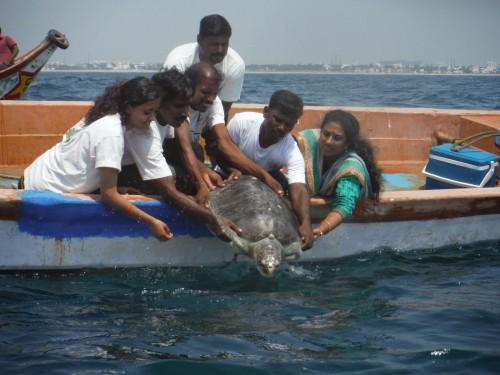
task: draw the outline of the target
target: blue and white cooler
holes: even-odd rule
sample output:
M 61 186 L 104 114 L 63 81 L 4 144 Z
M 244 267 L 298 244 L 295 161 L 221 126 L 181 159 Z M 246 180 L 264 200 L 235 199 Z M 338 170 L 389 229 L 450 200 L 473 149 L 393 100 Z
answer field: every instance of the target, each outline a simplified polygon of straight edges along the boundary
M 425 189 L 473 188 L 490 187 L 495 186 L 498 166 L 498 155 L 474 148 L 467 147 L 457 151 L 452 150 L 452 144 L 447 143 L 438 146 L 432 147 L 427 165 L 422 172 L 426 177 Z

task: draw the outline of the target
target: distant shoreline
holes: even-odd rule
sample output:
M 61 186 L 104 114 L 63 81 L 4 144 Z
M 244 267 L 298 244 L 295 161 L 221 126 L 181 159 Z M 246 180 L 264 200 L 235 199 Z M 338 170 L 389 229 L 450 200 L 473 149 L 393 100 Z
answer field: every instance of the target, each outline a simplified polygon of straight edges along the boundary
M 500 73 L 491 74 L 473 73 L 462 73 L 458 74 L 448 73 L 413 73 L 397 72 L 393 73 L 383 72 L 328 72 L 306 71 L 270 71 L 266 72 L 256 71 L 248 71 L 244 74 L 301 74 L 308 75 L 306 74 L 329 75 L 376 75 L 413 76 L 500 76 Z
M 387 75 L 402 76 L 481 76 L 487 76 L 496 77 L 500 76 L 500 73 L 491 74 L 477 73 L 414 73 L 397 72 L 393 73 L 381 72 L 344 72 L 300 71 L 246 71 L 245 74 L 253 75 L 256 74 L 269 74 L 292 75 L 290 74 L 299 75 L 364 75 L 383 76 Z M 57 69 L 52 70 L 41 70 L 45 73 L 125 73 L 155 73 L 159 70 L 133 70 L 119 69 L 115 70 L 99 69 Z

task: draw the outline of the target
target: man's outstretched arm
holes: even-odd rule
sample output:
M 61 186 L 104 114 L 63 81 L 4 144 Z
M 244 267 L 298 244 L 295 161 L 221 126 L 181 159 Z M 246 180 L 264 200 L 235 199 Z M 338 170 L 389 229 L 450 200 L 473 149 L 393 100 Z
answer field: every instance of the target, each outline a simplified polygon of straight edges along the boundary
M 309 206 L 309 195 L 305 184 L 301 183 L 293 183 L 289 185 L 289 190 L 292 207 L 296 215 L 299 222 L 299 233 L 301 236 L 304 250 L 310 249 L 313 245 L 314 239 L 313 231 L 311 225 Z

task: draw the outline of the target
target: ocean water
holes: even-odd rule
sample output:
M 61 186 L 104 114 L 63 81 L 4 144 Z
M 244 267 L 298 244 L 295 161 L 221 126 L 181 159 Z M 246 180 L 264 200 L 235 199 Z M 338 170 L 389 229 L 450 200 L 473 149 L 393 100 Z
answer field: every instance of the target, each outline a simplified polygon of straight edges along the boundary
M 468 246 L 400 252 L 396 249 L 387 249 L 323 263 L 287 264 L 272 279 L 262 278 L 250 263 L 213 268 L 156 268 L 70 271 L 64 272 L 0 272 L 0 374 L 328 374 L 335 373 L 366 374 L 446 373 L 453 374 L 498 374 L 500 366 L 500 242 L 485 242 Z M 500 102 L 500 76 L 404 76 L 251 74 L 246 77 L 242 101 L 264 103 L 276 88 L 289 88 L 302 95 L 307 105 L 400 106 L 446 108 L 498 109 Z M 42 73 L 30 89 L 25 99 L 42 100 L 91 100 L 114 80 L 129 78 L 136 74 L 104 73 Z
M 240 102 L 265 104 L 276 89 L 288 89 L 300 95 L 306 105 L 345 106 L 375 106 L 483 109 L 500 109 L 500 75 L 477 76 L 457 75 L 372 75 L 328 74 L 297 74 L 258 73 L 246 75 Z M 151 73 L 106 73 L 83 72 L 76 73 L 54 72 L 42 72 L 33 83 L 25 96 L 25 100 L 92 100 L 102 92 L 104 88 L 118 80 L 125 80 L 140 75 L 151 76 Z

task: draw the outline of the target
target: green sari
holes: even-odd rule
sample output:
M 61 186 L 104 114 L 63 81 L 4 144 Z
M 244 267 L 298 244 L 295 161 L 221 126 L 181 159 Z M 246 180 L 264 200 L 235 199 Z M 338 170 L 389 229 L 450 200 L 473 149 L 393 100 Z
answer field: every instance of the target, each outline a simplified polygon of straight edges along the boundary
M 343 218 L 350 216 L 355 208 L 357 201 L 361 198 L 366 199 L 372 195 L 370 179 L 366 166 L 363 160 L 354 152 L 347 150 L 323 173 L 323 151 L 319 143 L 320 129 L 307 129 L 296 135 L 296 139 L 305 161 L 306 179 L 309 188 L 312 195 L 316 195 L 331 198 L 332 202 L 331 208 L 341 214 Z

